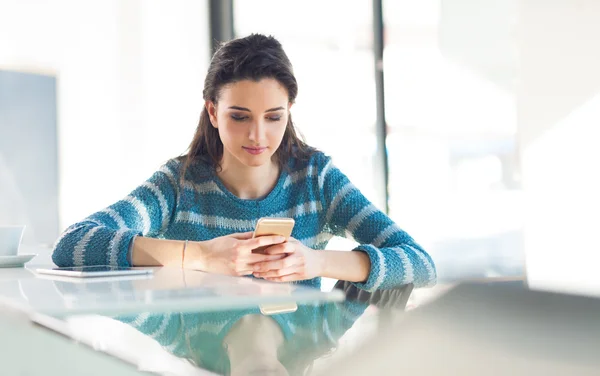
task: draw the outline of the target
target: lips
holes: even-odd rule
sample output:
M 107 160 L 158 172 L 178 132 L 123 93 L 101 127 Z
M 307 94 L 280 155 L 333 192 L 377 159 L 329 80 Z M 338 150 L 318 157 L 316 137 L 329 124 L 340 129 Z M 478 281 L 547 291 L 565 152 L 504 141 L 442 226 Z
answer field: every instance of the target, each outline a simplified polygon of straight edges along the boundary
M 264 147 L 243 147 L 244 150 L 253 155 L 257 155 L 262 153 L 268 148 Z

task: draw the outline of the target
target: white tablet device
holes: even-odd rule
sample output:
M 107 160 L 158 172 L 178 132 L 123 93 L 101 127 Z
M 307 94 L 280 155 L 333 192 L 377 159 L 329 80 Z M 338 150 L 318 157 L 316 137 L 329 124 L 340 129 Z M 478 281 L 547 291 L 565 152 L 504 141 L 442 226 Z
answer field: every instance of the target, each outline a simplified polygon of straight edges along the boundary
M 113 276 L 136 275 L 150 274 L 153 273 L 153 269 L 136 268 L 126 267 L 120 267 L 103 265 L 103 266 L 66 267 L 52 268 L 47 269 L 43 268 L 36 269 L 36 273 L 62 276 L 75 277 L 106 277 Z

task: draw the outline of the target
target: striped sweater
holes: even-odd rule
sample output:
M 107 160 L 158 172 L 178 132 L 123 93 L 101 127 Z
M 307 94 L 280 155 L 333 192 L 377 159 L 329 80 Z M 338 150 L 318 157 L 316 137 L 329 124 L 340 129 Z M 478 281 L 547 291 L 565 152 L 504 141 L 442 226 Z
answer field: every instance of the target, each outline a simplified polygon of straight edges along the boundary
M 128 251 L 135 236 L 181 240 L 202 241 L 237 232 L 251 231 L 260 217 L 290 217 L 296 219 L 292 236 L 314 250 L 324 249 L 333 236 L 350 237 L 360 244 L 353 251 L 364 251 L 370 259 L 371 269 L 367 281 L 355 285 L 369 291 L 412 283 L 417 287 L 434 285 L 436 278 L 436 271 L 432 259 L 407 233 L 402 230 L 385 214 L 376 208 L 322 152 L 315 152 L 308 161 L 290 160 L 288 171 L 282 171 L 274 188 L 266 197 L 259 199 L 240 199 L 227 189 L 212 168 L 200 162 L 192 164 L 182 178 L 182 161 L 171 159 L 147 180 L 123 199 L 69 227 L 61 235 L 54 246 L 53 261 L 59 266 L 106 265 L 129 266 Z M 320 277 L 298 283 L 320 287 Z

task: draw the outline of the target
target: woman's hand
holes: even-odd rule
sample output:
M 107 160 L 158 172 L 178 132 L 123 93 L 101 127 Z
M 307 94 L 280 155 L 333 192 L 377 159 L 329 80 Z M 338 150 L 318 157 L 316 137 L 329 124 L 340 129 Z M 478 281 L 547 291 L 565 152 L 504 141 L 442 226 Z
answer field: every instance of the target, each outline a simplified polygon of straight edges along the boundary
M 278 260 L 268 260 L 257 262 L 253 264 L 253 275 L 270 281 L 285 282 L 310 279 L 321 276 L 323 268 L 323 260 L 320 256 L 319 252 L 305 246 L 301 242 L 291 237 L 287 242 L 270 246 L 264 250 L 264 254 L 273 256 L 280 255 L 285 257 Z
M 189 242 L 184 257 L 184 267 L 214 273 L 239 276 L 252 274 L 254 270 L 254 264 L 261 262 L 266 262 L 279 260 L 285 257 L 285 254 L 253 254 L 252 250 L 260 247 L 278 245 L 285 242 L 285 238 L 280 236 L 264 236 L 252 238 L 253 232 L 229 234 L 228 235 L 201 242 Z

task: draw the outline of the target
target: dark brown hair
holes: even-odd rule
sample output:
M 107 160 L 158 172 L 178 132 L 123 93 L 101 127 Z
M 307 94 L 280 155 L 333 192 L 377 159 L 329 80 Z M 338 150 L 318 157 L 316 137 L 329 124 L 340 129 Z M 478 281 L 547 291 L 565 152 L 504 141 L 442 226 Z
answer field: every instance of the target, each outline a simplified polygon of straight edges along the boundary
M 246 37 L 232 40 L 225 43 L 214 53 L 204 82 L 203 97 L 204 101 L 211 101 L 216 104 L 223 86 L 243 80 L 249 80 L 258 81 L 265 78 L 271 78 L 276 80 L 287 89 L 289 102 L 294 104 L 298 91 L 298 87 L 291 63 L 279 42 L 274 37 L 257 34 L 253 34 Z M 205 106 L 201 113 L 199 123 L 192 141 L 186 153 L 180 158 L 184 160 L 182 178 L 190 164 L 197 161 L 202 161 L 217 171 L 221 168 L 220 163 L 223 153 L 223 146 L 217 129 L 212 126 L 207 109 Z M 293 158 L 304 160 L 309 158 L 316 150 L 306 144 L 296 131 L 290 114 L 288 120 L 282 141 L 275 154 L 279 165 L 283 169 L 287 169 L 289 160 Z

